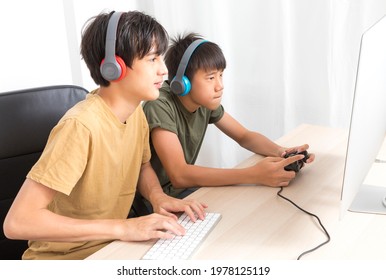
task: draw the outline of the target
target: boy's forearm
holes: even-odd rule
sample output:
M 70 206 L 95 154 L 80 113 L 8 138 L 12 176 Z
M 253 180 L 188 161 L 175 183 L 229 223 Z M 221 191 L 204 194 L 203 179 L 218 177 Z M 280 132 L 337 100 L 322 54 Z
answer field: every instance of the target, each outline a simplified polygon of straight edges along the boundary
M 137 187 L 142 196 L 152 203 L 155 199 L 161 195 L 164 195 L 164 193 L 161 186 L 160 185 L 158 178 L 150 163 L 149 162 L 142 165 L 139 178 Z
M 256 183 L 254 179 L 250 174 L 249 168 L 238 169 L 232 168 L 233 169 L 217 168 L 205 167 L 194 165 L 187 165 L 181 170 L 175 172 L 176 175 L 170 178 L 172 183 L 175 188 L 204 187 L 211 187 L 229 185 L 245 184 L 252 183 Z
M 12 222 L 13 223 L 8 229 L 7 235 L 12 239 L 18 239 L 35 240 L 61 242 L 72 242 L 96 240 L 113 240 L 118 238 L 121 226 L 120 225 L 124 221 L 116 220 L 94 220 L 76 219 L 58 215 L 46 209 L 39 210 L 33 211 L 26 215 L 22 218 Z M 33 213 L 40 211 L 36 215 Z
M 285 148 L 278 145 L 274 142 L 270 140 L 270 139 L 259 133 L 255 132 L 249 132 L 240 143 L 241 146 L 246 149 L 254 153 L 259 154 L 265 156 L 271 156 L 280 157 L 285 150 Z
M 90 240 L 115 239 L 119 230 L 119 225 L 123 223 L 118 220 L 92 220 L 78 219 L 60 215 L 53 212 L 46 208 L 56 193 L 57 192 L 31 179 L 26 179 L 11 207 L 5 219 L 3 227 L 7 237 L 11 239 L 39 240 L 50 241 L 63 241 L 68 242 Z M 28 199 L 34 196 L 34 200 Z

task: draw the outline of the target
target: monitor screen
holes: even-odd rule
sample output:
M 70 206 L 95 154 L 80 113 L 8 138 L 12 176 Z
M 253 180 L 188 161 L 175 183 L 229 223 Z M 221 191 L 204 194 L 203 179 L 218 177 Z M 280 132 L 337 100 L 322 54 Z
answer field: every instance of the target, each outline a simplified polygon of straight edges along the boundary
M 356 81 L 348 139 L 347 151 L 344 172 L 342 193 L 341 196 L 342 216 L 347 210 L 356 212 L 369 213 L 386 214 L 386 181 L 379 185 L 367 184 L 365 180 L 370 169 L 376 164 L 378 169 L 383 169 L 383 174 L 386 174 L 386 167 L 385 158 L 379 158 L 379 152 L 385 137 L 386 125 L 386 16 L 384 16 L 363 34 L 361 42 Z

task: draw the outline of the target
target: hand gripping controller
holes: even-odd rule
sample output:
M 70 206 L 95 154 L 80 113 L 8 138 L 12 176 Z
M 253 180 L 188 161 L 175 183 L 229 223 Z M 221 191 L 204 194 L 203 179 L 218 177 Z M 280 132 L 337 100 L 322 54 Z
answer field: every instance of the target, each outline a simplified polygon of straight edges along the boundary
M 305 162 L 306 162 L 309 157 L 307 150 L 302 152 L 296 152 L 285 154 L 284 157 L 285 158 L 291 157 L 299 154 L 303 154 L 304 156 L 304 158 L 300 160 L 294 162 L 284 167 L 285 170 L 288 171 L 292 171 L 299 172 L 299 170 L 303 167 Z

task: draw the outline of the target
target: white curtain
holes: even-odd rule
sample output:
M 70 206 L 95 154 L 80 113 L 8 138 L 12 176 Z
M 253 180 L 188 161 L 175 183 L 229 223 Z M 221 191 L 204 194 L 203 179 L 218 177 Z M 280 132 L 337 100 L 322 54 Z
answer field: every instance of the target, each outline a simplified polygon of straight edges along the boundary
M 259 131 L 272 139 L 276 139 L 302 123 L 307 123 L 344 128 L 348 127 L 354 90 L 360 43 L 362 33 L 386 13 L 386 1 L 349 0 L 248 0 L 154 1 L 153 13 L 167 29 L 171 36 L 186 31 L 197 31 L 221 46 L 225 54 L 228 65 L 224 75 L 225 85 L 223 103 L 225 109 L 249 129 Z M 246 158 L 249 154 L 211 125 L 208 133 L 198 163 L 205 165 L 223 167 L 231 167 Z
M 78 55 L 81 29 L 86 20 L 103 10 L 139 10 L 154 16 L 168 31 L 170 36 L 191 31 L 200 33 L 209 40 L 216 42 L 222 48 L 227 60 L 227 68 L 224 74 L 224 84 L 223 105 L 227 111 L 249 129 L 258 131 L 275 140 L 302 123 L 340 127 L 347 127 L 349 123 L 361 34 L 386 13 L 386 0 L 101 0 L 85 1 L 63 0 L 14 0 L 0 3 L 3 14 L 0 20 L 2 39 L 0 50 L 3 55 L 0 71 L 0 91 L 72 82 L 90 90 L 95 87 L 83 62 Z M 224 135 L 220 134 L 214 126 L 210 126 L 198 162 L 204 165 L 220 167 L 232 167 L 250 155 Z

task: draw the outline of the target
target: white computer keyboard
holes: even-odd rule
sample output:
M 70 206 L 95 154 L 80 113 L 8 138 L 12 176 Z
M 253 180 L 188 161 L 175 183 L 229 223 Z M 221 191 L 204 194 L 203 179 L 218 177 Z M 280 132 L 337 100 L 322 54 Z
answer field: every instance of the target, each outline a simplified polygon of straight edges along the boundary
M 164 260 L 179 259 L 181 260 L 188 259 L 196 249 L 200 246 L 202 242 L 218 222 L 221 218 L 221 214 L 217 213 L 206 213 L 206 216 L 204 220 L 197 220 L 196 222 L 192 222 L 185 212 L 179 218 L 178 222 L 185 228 L 186 234 L 182 236 L 176 236 L 171 239 L 159 239 L 142 258 L 145 260 Z

